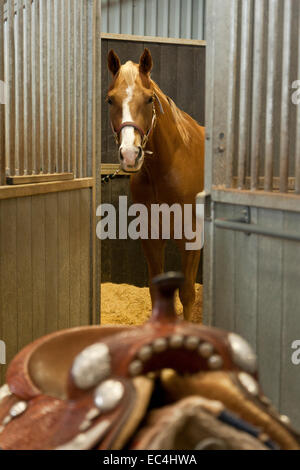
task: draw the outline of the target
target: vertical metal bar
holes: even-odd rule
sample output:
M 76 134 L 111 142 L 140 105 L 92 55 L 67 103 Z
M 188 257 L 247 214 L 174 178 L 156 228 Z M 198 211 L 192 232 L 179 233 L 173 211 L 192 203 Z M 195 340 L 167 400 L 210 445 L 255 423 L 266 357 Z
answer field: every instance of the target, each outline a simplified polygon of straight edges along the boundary
M 40 36 L 41 40 L 40 55 L 40 102 L 41 106 L 40 113 L 41 113 L 40 126 L 41 130 L 40 135 L 41 157 L 41 168 L 43 173 L 47 173 L 48 169 L 49 153 L 48 121 L 48 94 L 49 90 L 48 81 L 48 48 L 47 13 L 47 0 L 40 1 Z
M 100 0 L 93 0 L 93 134 L 93 178 L 96 183 L 92 190 L 92 230 L 93 236 L 92 255 L 92 276 L 93 280 L 92 285 L 93 296 L 92 301 L 92 323 L 96 324 L 100 323 L 100 298 L 99 286 L 101 283 L 101 245 L 96 238 L 96 223 L 95 219 L 96 209 L 96 205 L 101 204 L 101 180 L 100 173 L 97 169 L 101 163 L 101 94 L 98 92 L 101 88 L 101 42 L 99 32 L 101 21 L 101 5 Z
M 47 64 L 48 68 L 47 72 L 48 76 L 47 81 L 48 89 L 47 93 L 48 97 L 48 156 L 48 173 L 55 173 L 56 170 L 55 165 L 55 131 L 54 127 L 55 109 L 54 82 L 54 13 L 53 4 L 52 0 L 48 0 L 47 9 L 47 26 L 48 31 L 47 52 Z
M 62 152 L 61 150 L 62 168 L 63 172 L 68 171 L 68 156 L 69 150 L 68 141 L 69 119 L 69 111 L 68 107 L 69 99 L 69 46 L 68 42 L 69 36 L 69 19 L 70 7 L 69 0 L 67 0 L 65 4 L 61 4 L 62 30 L 62 41 L 63 45 L 62 49 L 61 62 L 60 66 L 61 70 L 61 81 L 62 107 Z
M 35 111 L 36 113 L 36 98 L 37 88 L 36 90 L 37 83 L 35 79 L 36 73 L 36 64 L 35 60 L 36 46 L 37 46 L 36 42 L 35 17 L 35 13 L 36 1 L 31 2 L 31 22 L 32 20 L 31 29 L 31 33 L 30 37 L 31 43 L 31 100 L 32 122 L 32 152 L 31 150 L 32 158 L 32 174 L 36 174 L 36 123 L 37 121 Z
M 106 33 L 108 33 L 109 32 L 107 27 L 108 25 L 108 0 L 102 0 L 101 5 L 101 32 Z M 136 34 L 138 33 L 133 33 Z
M 269 18 L 268 22 L 269 26 L 268 39 L 268 62 L 267 75 L 266 120 L 265 160 L 265 182 L 264 187 L 265 191 L 272 191 L 273 187 L 273 168 L 274 146 L 274 122 L 275 118 L 274 113 L 274 95 L 276 76 L 277 45 L 278 33 L 278 19 L 279 15 L 278 8 L 278 0 L 269 0 Z
M 55 10 L 55 56 L 54 60 L 55 78 L 55 136 L 56 138 L 55 153 L 56 171 L 61 174 L 62 170 L 62 139 L 63 123 L 62 119 L 63 111 L 63 100 L 61 84 L 62 63 L 61 62 L 63 38 L 62 35 L 62 3 L 60 0 L 56 0 L 54 4 Z
M 23 18 L 24 14 L 23 9 L 23 0 L 18 0 L 17 9 L 17 46 L 16 63 L 17 67 L 16 94 L 16 119 L 17 123 L 16 128 L 16 163 L 19 175 L 24 175 L 24 25 Z
M 295 189 L 297 194 L 300 194 L 300 101 L 299 102 L 295 104 L 297 109 L 296 110 L 296 131 L 295 136 L 296 140 L 295 159 L 295 166 L 296 164 L 295 171 Z M 298 70 L 300 70 L 300 34 L 298 34 Z M 299 33 L 300 29 L 300 12 L 298 12 L 298 26 L 297 30 Z M 299 90 L 297 95 L 300 100 L 300 89 L 299 87 L 298 90 Z M 299 76 L 298 86 L 300 87 L 300 78 Z
M 145 0 L 141 0 L 138 2 L 134 2 L 133 5 L 133 34 L 136 35 L 145 35 Z
M 185 0 L 181 5 L 181 26 L 180 37 L 182 38 L 191 39 L 192 35 L 192 0 Z
M 16 127 L 15 114 L 15 46 L 14 23 L 14 2 L 10 1 L 7 4 L 8 19 L 7 20 L 7 41 L 8 39 L 7 48 L 7 60 L 8 68 L 6 81 L 8 89 L 7 94 L 7 102 L 6 106 L 7 110 L 6 145 L 6 162 L 9 163 L 9 173 L 11 176 L 15 175 L 15 131 Z
M 77 84 L 78 71 L 77 70 L 78 50 L 77 45 L 77 18 L 78 0 L 74 0 L 74 8 L 73 12 L 74 16 L 73 24 L 74 22 L 73 39 L 74 62 L 73 71 L 73 75 L 71 79 L 73 83 L 73 97 L 72 95 L 73 102 L 72 123 L 73 121 L 72 132 L 72 167 L 75 177 L 77 177 L 77 168 L 76 164 L 78 148 L 77 143 L 77 138 L 78 136 L 76 123 L 77 123 L 78 106 L 77 89 L 78 85 Z
M 121 11 L 120 0 L 118 0 L 111 2 L 111 0 L 109 1 L 108 20 L 109 33 L 120 34 L 121 30 Z
M 32 45 L 31 41 L 32 27 L 32 21 L 31 0 L 26 0 L 25 6 L 26 4 L 25 17 L 26 21 L 25 25 L 25 58 L 26 56 L 25 65 L 25 133 L 25 170 L 26 174 L 31 175 L 33 166 L 32 144 L 33 140 L 32 125 L 32 60 Z
M 54 120 L 53 125 L 55 138 L 54 153 L 55 170 L 59 173 L 58 164 L 58 152 L 59 154 L 58 146 L 59 138 L 58 140 L 59 128 L 59 109 L 60 105 L 59 100 L 59 68 L 58 70 L 59 62 L 59 48 L 62 46 L 58 37 L 59 33 L 58 16 L 58 0 L 52 0 L 52 6 L 54 18 L 54 24 L 53 22 L 54 30 L 53 30 L 54 34 L 53 65 L 53 78 L 54 100 Z
M 77 32 L 78 34 L 76 47 L 78 51 L 78 59 L 77 61 L 79 77 L 77 84 L 79 111 L 78 116 L 79 120 L 78 125 L 79 148 L 77 164 L 78 171 L 78 175 L 81 179 L 83 175 L 82 169 L 83 167 L 83 84 L 84 80 L 83 76 L 84 72 L 83 67 L 83 2 L 84 0 L 80 0 L 78 7 L 78 15 Z
M 238 19 L 238 2 L 234 1 L 230 3 L 231 8 L 230 15 L 232 19 L 231 24 L 229 52 L 229 61 L 228 65 L 229 75 L 228 84 L 229 82 L 228 96 L 227 119 L 227 134 L 226 157 L 226 173 L 225 182 L 227 188 L 231 188 L 233 184 L 233 172 L 234 150 L 234 136 L 235 114 L 236 88 L 237 66 L 237 41 Z
M 6 168 L 5 161 L 5 105 L 0 103 L 0 186 L 5 184 L 5 166 Z M 0 81 L 4 82 L 4 24 L 4 0 L 0 0 Z
M 170 11 L 169 22 L 170 20 L 169 27 L 169 33 L 170 37 L 175 38 L 179 38 L 180 36 L 180 0 L 172 0 L 172 1 L 170 5 Z
M 288 191 L 289 152 L 289 139 L 290 95 L 290 76 L 291 54 L 291 46 L 292 48 L 291 39 L 292 15 L 292 0 L 284 0 L 283 37 L 283 52 L 282 75 L 282 85 L 281 108 L 281 118 L 280 141 L 280 192 L 285 193 Z
M 168 37 L 169 12 L 169 4 L 168 0 L 159 0 L 158 4 L 157 29 L 157 33 L 159 37 Z
M 157 34 L 157 4 L 156 0 L 147 0 L 146 5 L 146 14 L 145 31 L 145 35 L 148 36 L 156 36 Z
M 81 46 L 81 28 L 82 6 L 82 0 L 75 0 L 75 18 L 74 23 L 75 27 L 74 36 L 74 46 L 75 50 L 74 55 L 74 114 L 73 133 L 73 167 L 76 177 L 81 177 L 82 144 L 82 102 L 81 98 L 82 90 L 82 69 Z
M 238 138 L 239 142 L 238 149 L 238 189 L 243 189 L 245 184 L 246 169 L 247 153 L 249 149 L 249 107 L 250 77 L 249 70 L 251 62 L 251 32 L 252 20 L 251 15 L 252 9 L 251 0 L 243 0 L 242 5 L 241 32 L 241 53 L 240 76 L 240 99 L 239 122 L 239 134 Z
M 34 93 L 33 91 L 34 99 L 34 106 L 33 110 L 34 116 L 34 137 L 35 159 L 35 173 L 38 174 L 41 172 L 41 126 L 40 103 L 40 89 L 41 85 L 40 78 L 40 50 L 41 46 L 40 35 L 40 1 L 34 1 L 34 24 L 33 47 L 34 52 L 33 61 L 33 75 Z
M 206 38 L 206 24 L 207 0 L 201 0 L 201 22 L 199 30 L 199 39 L 205 40 Z
M 88 127 L 88 2 L 84 1 L 83 7 L 82 18 L 82 58 L 83 72 L 82 95 L 82 111 L 83 115 L 82 128 L 83 126 L 82 133 L 82 177 L 87 177 L 87 167 Z
M 125 2 L 121 2 L 120 18 L 121 30 L 121 34 L 133 34 L 133 26 L 132 22 L 133 18 L 133 7 L 132 0 L 128 0 Z M 146 2 L 148 3 L 149 0 Z
M 75 110 L 74 103 L 74 50 L 75 52 L 74 46 L 75 42 L 74 37 L 74 21 L 75 15 L 74 4 L 74 0 L 69 0 L 69 19 L 68 34 L 69 66 L 69 80 L 68 103 L 68 120 L 69 118 L 68 127 L 68 171 L 74 171 L 74 177 L 75 175 L 75 163 L 73 138 L 74 132 L 73 133 L 74 126 L 74 114 Z
M 204 34 L 205 12 L 205 0 L 193 0 L 192 5 L 192 33 L 191 38 L 199 40 L 197 39 L 203 40 L 204 38 Z
M 215 78 L 215 73 L 218 72 L 215 66 L 216 58 L 216 39 L 217 41 L 216 29 L 217 25 L 215 4 L 211 2 L 208 4 L 207 29 L 208 33 L 207 50 L 206 73 L 205 83 L 206 83 L 205 111 L 206 117 L 206 134 L 208 138 L 206 141 L 205 188 L 205 192 L 209 194 L 211 190 L 213 182 L 214 154 L 214 138 L 213 140 L 214 114 L 215 109 L 214 102 L 214 96 L 215 90 L 214 86 Z M 215 252 L 214 245 L 214 225 L 209 219 L 205 225 L 205 242 L 203 262 L 203 281 L 204 287 L 203 294 L 203 302 L 205 315 L 204 322 L 207 326 L 213 324 L 214 306 L 214 297 L 213 293 L 214 281 L 214 269 L 211 268 L 214 264 L 214 256 Z M 212 220 L 215 218 L 212 215 Z
M 264 58 L 263 54 L 264 32 L 264 15 L 265 3 L 260 0 L 255 0 L 254 11 L 254 39 L 253 62 L 253 75 L 252 98 L 252 104 L 251 147 L 251 189 L 254 190 L 258 189 L 259 179 L 259 167 L 260 145 L 262 136 L 261 129 L 261 122 L 260 118 L 262 110 L 263 98 L 262 92 L 263 80 L 263 72 Z
M 77 61 L 77 69 L 78 77 L 77 86 L 78 108 L 78 115 L 77 113 L 78 125 L 77 129 L 78 137 L 78 146 L 77 161 L 78 177 L 82 177 L 83 146 L 83 55 L 82 32 L 83 26 L 82 22 L 83 14 L 83 0 L 79 0 L 78 6 L 77 25 L 77 41 L 76 48 L 78 52 Z
M 93 160 L 92 156 L 93 148 L 92 149 L 93 141 L 93 102 L 94 98 L 93 91 L 93 52 L 94 48 L 93 25 L 93 6 L 94 0 L 89 0 L 88 5 L 88 35 L 87 42 L 88 54 L 87 52 L 88 60 L 88 102 L 87 106 L 88 112 L 88 117 L 87 126 L 88 130 L 87 155 L 87 176 L 92 178 L 93 174 Z

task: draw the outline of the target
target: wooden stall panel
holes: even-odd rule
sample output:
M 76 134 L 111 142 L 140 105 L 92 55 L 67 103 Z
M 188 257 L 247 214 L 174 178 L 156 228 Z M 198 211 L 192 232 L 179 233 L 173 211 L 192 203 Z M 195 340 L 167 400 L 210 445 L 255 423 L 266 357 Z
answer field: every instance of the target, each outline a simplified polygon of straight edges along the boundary
M 0 339 L 6 343 L 6 361 L 10 360 L 16 353 L 18 349 L 18 334 L 20 326 L 18 316 L 17 287 L 17 266 L 18 262 L 16 249 L 17 243 L 17 204 L 15 200 L 4 201 L 0 201 L 0 284 L 1 288 L 0 295 L 0 306 L 1 310 L 0 325 Z M 2 384 L 4 380 L 5 367 L 1 365 L 0 370 L 1 374 L 0 381 Z
M 31 232 L 32 238 L 32 299 L 33 321 L 33 330 L 32 332 L 33 338 L 39 338 L 45 333 L 46 329 L 45 304 L 46 304 L 46 274 L 45 270 L 46 262 L 46 242 L 45 231 L 46 223 L 45 200 L 46 196 L 42 195 L 37 197 L 32 197 L 32 215 L 31 213 L 32 228 Z
M 0 201 L 0 338 L 7 343 L 7 363 L 11 360 L 19 350 L 36 338 L 60 329 L 90 324 L 92 319 L 91 278 L 91 189 L 86 189 Z M 0 384 L 4 379 L 5 367 L 1 366 L 0 373 Z

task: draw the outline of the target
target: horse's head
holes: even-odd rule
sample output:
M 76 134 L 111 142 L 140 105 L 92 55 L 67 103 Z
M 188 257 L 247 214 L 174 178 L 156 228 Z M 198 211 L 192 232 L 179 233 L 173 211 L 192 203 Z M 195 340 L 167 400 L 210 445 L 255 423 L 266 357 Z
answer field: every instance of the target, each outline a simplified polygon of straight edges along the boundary
M 127 172 L 136 172 L 140 170 L 143 164 L 144 158 L 144 150 L 149 136 L 154 126 L 155 120 L 154 92 L 151 83 L 150 74 L 153 64 L 151 55 L 149 50 L 145 49 L 138 65 L 130 61 L 123 65 L 121 65 L 119 58 L 114 51 L 110 51 L 108 57 L 108 66 L 113 76 L 113 81 L 108 92 L 107 101 L 110 106 L 110 114 L 112 127 L 119 147 L 119 157 L 122 169 Z

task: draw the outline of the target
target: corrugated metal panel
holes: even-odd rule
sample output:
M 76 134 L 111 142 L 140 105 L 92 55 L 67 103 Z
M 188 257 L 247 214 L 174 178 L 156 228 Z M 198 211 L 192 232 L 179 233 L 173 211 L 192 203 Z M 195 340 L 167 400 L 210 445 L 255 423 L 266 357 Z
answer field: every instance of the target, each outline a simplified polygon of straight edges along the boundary
M 292 101 L 293 83 L 299 80 L 299 55 L 298 44 L 299 38 L 300 0 L 259 0 L 251 1 L 223 0 L 213 2 L 217 27 L 214 38 L 208 38 L 209 48 L 212 41 L 216 41 L 215 56 L 215 65 L 220 73 L 220 77 L 215 77 L 214 95 L 218 108 L 214 110 L 216 127 L 215 137 L 220 144 L 215 147 L 219 157 L 217 161 L 227 169 L 220 171 L 218 167 L 214 167 L 214 185 L 224 185 L 229 189 L 233 188 L 258 190 L 261 180 L 265 191 L 279 191 L 284 194 L 295 188 L 296 169 L 295 164 L 299 158 L 297 153 L 299 134 L 297 127 L 297 116 L 299 109 Z M 221 87 L 215 85 L 219 79 L 223 81 Z M 210 13 L 207 22 L 211 21 Z
M 225 329 L 233 330 L 245 337 L 257 351 L 260 381 L 266 394 L 283 413 L 289 415 L 296 426 L 300 426 L 300 412 L 298 404 L 300 384 L 296 366 L 292 362 L 292 342 L 300 338 L 300 325 L 297 313 L 300 300 L 299 283 L 300 244 L 297 239 L 300 229 L 300 163 L 299 126 L 300 106 L 293 103 L 292 96 L 295 91 L 293 84 L 299 81 L 300 49 L 299 36 L 300 14 L 300 0 L 210 0 L 207 5 L 206 139 L 206 193 L 210 194 L 212 203 L 206 208 L 211 217 L 206 220 L 206 239 L 204 249 L 204 316 L 206 322 Z M 228 224 L 225 231 L 220 222 Z M 240 220 L 244 223 L 235 231 Z
M 201 40 L 205 38 L 205 30 L 204 25 L 206 0 L 102 0 L 102 32 L 116 34 L 128 34 L 144 36 L 170 37 L 188 39 L 197 39 Z

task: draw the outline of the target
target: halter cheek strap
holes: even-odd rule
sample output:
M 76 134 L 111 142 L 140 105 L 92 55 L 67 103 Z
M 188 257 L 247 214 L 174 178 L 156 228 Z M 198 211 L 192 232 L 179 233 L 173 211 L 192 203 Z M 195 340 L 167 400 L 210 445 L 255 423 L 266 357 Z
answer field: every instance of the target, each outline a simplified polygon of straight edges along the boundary
M 144 132 L 143 129 L 133 122 L 126 122 L 122 123 L 120 127 L 116 130 L 113 125 L 111 121 L 111 125 L 112 129 L 115 139 L 116 143 L 118 146 L 120 143 L 120 135 L 123 129 L 127 127 L 131 127 L 133 128 L 140 134 L 141 138 L 141 147 L 144 149 L 155 126 L 157 118 L 157 117 L 154 100 L 153 102 L 153 116 L 151 126 L 147 133 Z M 164 111 L 160 100 L 158 96 L 154 92 L 154 97 L 158 102 L 160 109 L 161 113 L 164 114 Z

